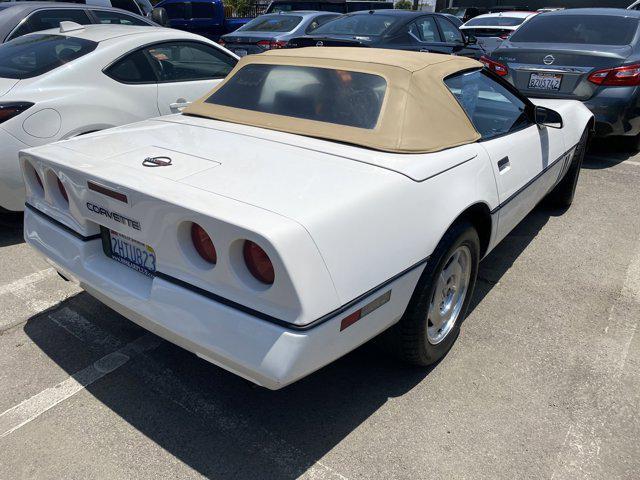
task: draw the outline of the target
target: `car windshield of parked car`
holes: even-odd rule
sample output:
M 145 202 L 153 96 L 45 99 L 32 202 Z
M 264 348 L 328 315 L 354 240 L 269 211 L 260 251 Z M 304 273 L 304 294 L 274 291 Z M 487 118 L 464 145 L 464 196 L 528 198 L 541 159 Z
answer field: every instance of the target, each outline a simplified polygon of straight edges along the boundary
M 367 129 L 372 129 L 376 126 L 385 94 L 387 84 L 383 77 L 372 74 L 325 68 L 280 65 L 250 64 L 241 69 L 207 99 L 207 103 L 259 112 L 298 118 Z
M 638 20 L 634 18 L 610 15 L 605 18 L 600 15 L 550 15 L 546 14 L 538 16 L 523 24 L 510 38 L 510 42 L 535 43 L 559 43 L 605 45 L 630 45 L 638 27 Z
M 236 31 L 255 32 L 289 32 L 299 25 L 303 17 L 291 15 L 267 15 L 256 18 Z
M 79 58 L 93 51 L 99 44 L 88 40 L 57 35 L 39 34 L 34 34 L 21 37 L 0 45 L 0 77 L 4 78 L 21 79 L 36 77 Z
M 524 22 L 525 18 L 519 17 L 510 17 L 503 16 L 499 17 L 492 17 L 476 18 L 472 19 L 465 23 L 465 27 L 469 26 L 470 27 L 493 26 L 498 27 L 508 27 L 521 25 Z
M 313 34 L 332 35 L 376 36 L 384 34 L 397 20 L 397 17 L 393 17 L 389 15 L 369 15 L 358 14 L 354 15 L 347 15 L 337 18 L 326 24 L 317 28 Z
M 465 13 L 465 9 L 463 8 L 457 8 L 453 7 L 451 8 L 446 8 L 439 11 L 439 13 L 448 14 L 460 17 L 463 17 Z

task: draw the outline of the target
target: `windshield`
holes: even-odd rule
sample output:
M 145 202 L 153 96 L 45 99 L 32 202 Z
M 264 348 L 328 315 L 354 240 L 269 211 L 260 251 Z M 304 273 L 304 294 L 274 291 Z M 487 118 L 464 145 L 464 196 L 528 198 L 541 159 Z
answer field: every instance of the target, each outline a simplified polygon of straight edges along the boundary
M 461 8 L 446 8 L 442 10 L 440 10 L 440 13 L 448 14 L 456 16 L 463 17 L 465 12 L 465 9 Z
M 510 38 L 510 42 L 564 43 L 579 44 L 616 45 L 627 45 L 631 43 L 638 27 L 638 20 L 634 18 L 613 16 L 606 16 L 606 20 L 600 15 L 560 15 L 546 14 L 538 16 L 523 24 Z
M 239 31 L 262 32 L 288 32 L 292 30 L 302 21 L 302 17 L 290 15 L 265 15 L 252 20 L 238 30 Z
M 55 35 L 35 34 L 21 37 L 0 45 L 0 77 L 4 78 L 21 79 L 31 78 L 40 75 L 72 61 L 94 50 L 98 43 L 82 39 Z
M 357 14 L 355 15 L 347 15 L 339 17 L 326 24 L 321 26 L 314 30 L 313 34 L 346 35 L 360 36 L 377 35 L 383 35 L 398 19 L 388 15 L 369 15 Z
M 207 103 L 260 112 L 367 129 L 373 129 L 377 123 L 386 89 L 386 80 L 378 75 L 325 68 L 258 64 L 250 64 L 240 70 L 206 100 Z
M 500 17 L 489 17 L 479 18 L 477 17 L 466 22 L 465 26 L 473 27 L 484 26 L 509 27 L 514 26 L 518 26 L 524 22 L 525 18 L 519 17 L 510 17 L 502 16 Z

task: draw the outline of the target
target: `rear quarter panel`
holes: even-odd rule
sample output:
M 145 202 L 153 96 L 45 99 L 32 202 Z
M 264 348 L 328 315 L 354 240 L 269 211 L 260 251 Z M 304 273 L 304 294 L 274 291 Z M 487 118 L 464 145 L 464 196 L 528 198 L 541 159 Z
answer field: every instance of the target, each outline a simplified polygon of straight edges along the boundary
M 417 181 L 400 175 L 394 185 L 387 185 L 383 191 L 372 191 L 343 206 L 339 211 L 328 209 L 322 215 L 306 221 L 305 225 L 314 239 L 330 271 L 341 301 L 346 302 L 421 261 L 431 254 L 446 231 L 467 208 L 478 203 L 485 204 L 490 210 L 498 204 L 497 190 L 494 175 L 486 153 L 479 145 L 474 145 L 477 155 L 464 163 L 422 181 Z

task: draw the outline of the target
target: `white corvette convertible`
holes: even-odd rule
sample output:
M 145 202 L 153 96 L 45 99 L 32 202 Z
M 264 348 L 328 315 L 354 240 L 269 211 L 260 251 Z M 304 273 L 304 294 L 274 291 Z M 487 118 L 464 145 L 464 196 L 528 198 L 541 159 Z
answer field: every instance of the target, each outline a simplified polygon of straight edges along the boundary
M 24 188 L 18 162 L 18 152 L 22 149 L 41 145 L 116 126 L 176 112 L 214 87 L 236 64 L 238 57 L 213 42 L 200 36 L 179 30 L 145 26 L 107 25 L 81 25 L 63 21 L 61 28 L 22 36 L 0 46 L 0 210 L 20 211 L 24 208 Z
M 593 115 L 577 101 L 536 101 L 535 105 L 472 59 L 441 55 L 356 48 L 309 48 L 271 52 L 244 58 L 219 86 L 184 112 L 21 152 L 20 159 L 27 187 L 24 238 L 64 276 L 134 322 L 220 366 L 267 388 L 277 389 L 311 373 L 388 329 L 386 342 L 401 358 L 425 366 L 442 358 L 454 342 L 472 296 L 479 261 L 544 198 L 566 208 L 572 201 Z

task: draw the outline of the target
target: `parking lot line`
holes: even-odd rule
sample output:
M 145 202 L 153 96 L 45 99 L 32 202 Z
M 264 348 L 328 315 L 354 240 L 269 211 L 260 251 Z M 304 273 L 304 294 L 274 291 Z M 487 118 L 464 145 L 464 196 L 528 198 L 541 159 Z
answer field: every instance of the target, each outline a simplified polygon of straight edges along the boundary
M 143 356 L 161 343 L 161 339 L 150 334 L 145 334 L 137 340 L 123 347 L 123 341 L 93 323 L 82 315 L 67 306 L 48 315 L 48 319 L 97 353 L 115 350 L 57 385 L 41 392 L 0 414 L 0 438 L 10 434 L 56 405 L 71 397 L 99 379 L 121 367 L 136 356 Z M 310 464 L 302 474 L 299 469 L 300 458 L 304 458 L 304 452 L 265 429 L 257 429 L 241 416 L 229 413 L 227 409 L 211 398 L 205 398 L 197 391 L 187 386 L 179 376 L 158 364 L 148 356 L 146 361 L 136 367 L 136 372 L 146 384 L 150 385 L 167 400 L 205 422 L 216 426 L 219 430 L 236 436 L 250 443 L 260 444 L 264 454 L 290 476 L 308 480 L 349 480 L 344 475 L 320 461 Z M 151 342 L 146 348 L 133 348 L 132 344 Z
M 102 357 L 89 366 L 54 386 L 44 390 L 0 414 L 0 438 L 4 437 L 30 422 L 48 410 L 79 392 L 88 386 L 124 365 L 132 358 L 144 352 L 155 348 L 162 342 L 159 338 L 149 334 L 145 334 L 136 340 L 113 352 Z
M 320 460 L 310 463 L 302 474 L 299 470 L 300 461 L 307 456 L 296 446 L 276 435 L 267 429 L 258 427 L 241 415 L 232 412 L 213 397 L 205 397 L 198 391 L 184 384 L 183 380 L 169 369 L 163 367 L 151 361 L 138 366 L 137 372 L 142 378 L 144 382 L 153 388 L 165 398 L 193 415 L 206 425 L 213 426 L 219 431 L 241 439 L 247 445 L 260 445 L 261 454 L 267 458 L 282 470 L 285 478 L 296 478 L 304 480 L 326 480 L 331 479 L 348 480 L 348 478 Z
M 83 316 L 68 307 L 65 307 L 52 313 L 48 316 L 50 320 L 86 345 L 90 348 L 101 352 L 115 350 L 121 347 L 125 342 L 105 331 L 88 320 Z
M 14 281 L 0 286 L 0 304 L 5 307 L 0 314 L 0 333 L 13 328 L 27 321 L 31 315 L 40 313 L 58 304 L 70 296 L 78 292 L 80 288 L 68 285 L 59 289 L 56 283 L 56 271 L 52 268 L 47 268 L 33 273 Z
M 640 245 L 628 269 L 622 292 L 623 295 L 640 302 Z
M 624 302 L 640 303 L 640 238 L 636 243 L 635 253 L 625 275 L 622 287 L 617 299 L 612 303 L 603 333 L 604 338 L 602 352 L 595 363 L 603 375 L 601 384 L 597 385 L 598 397 L 601 392 L 603 400 L 599 404 L 601 418 L 595 417 L 587 410 L 576 412 L 574 422 L 568 428 L 562 445 L 559 451 L 551 479 L 562 478 L 581 478 L 597 464 L 602 442 L 599 430 L 615 406 L 611 399 L 610 393 L 616 391 L 625 366 L 631 344 L 636 333 L 640 319 L 625 315 Z
M 54 276 L 56 271 L 52 268 L 48 268 L 29 275 L 23 278 L 4 285 L 0 285 L 0 296 L 10 293 L 17 293 L 27 288 L 36 283 Z

